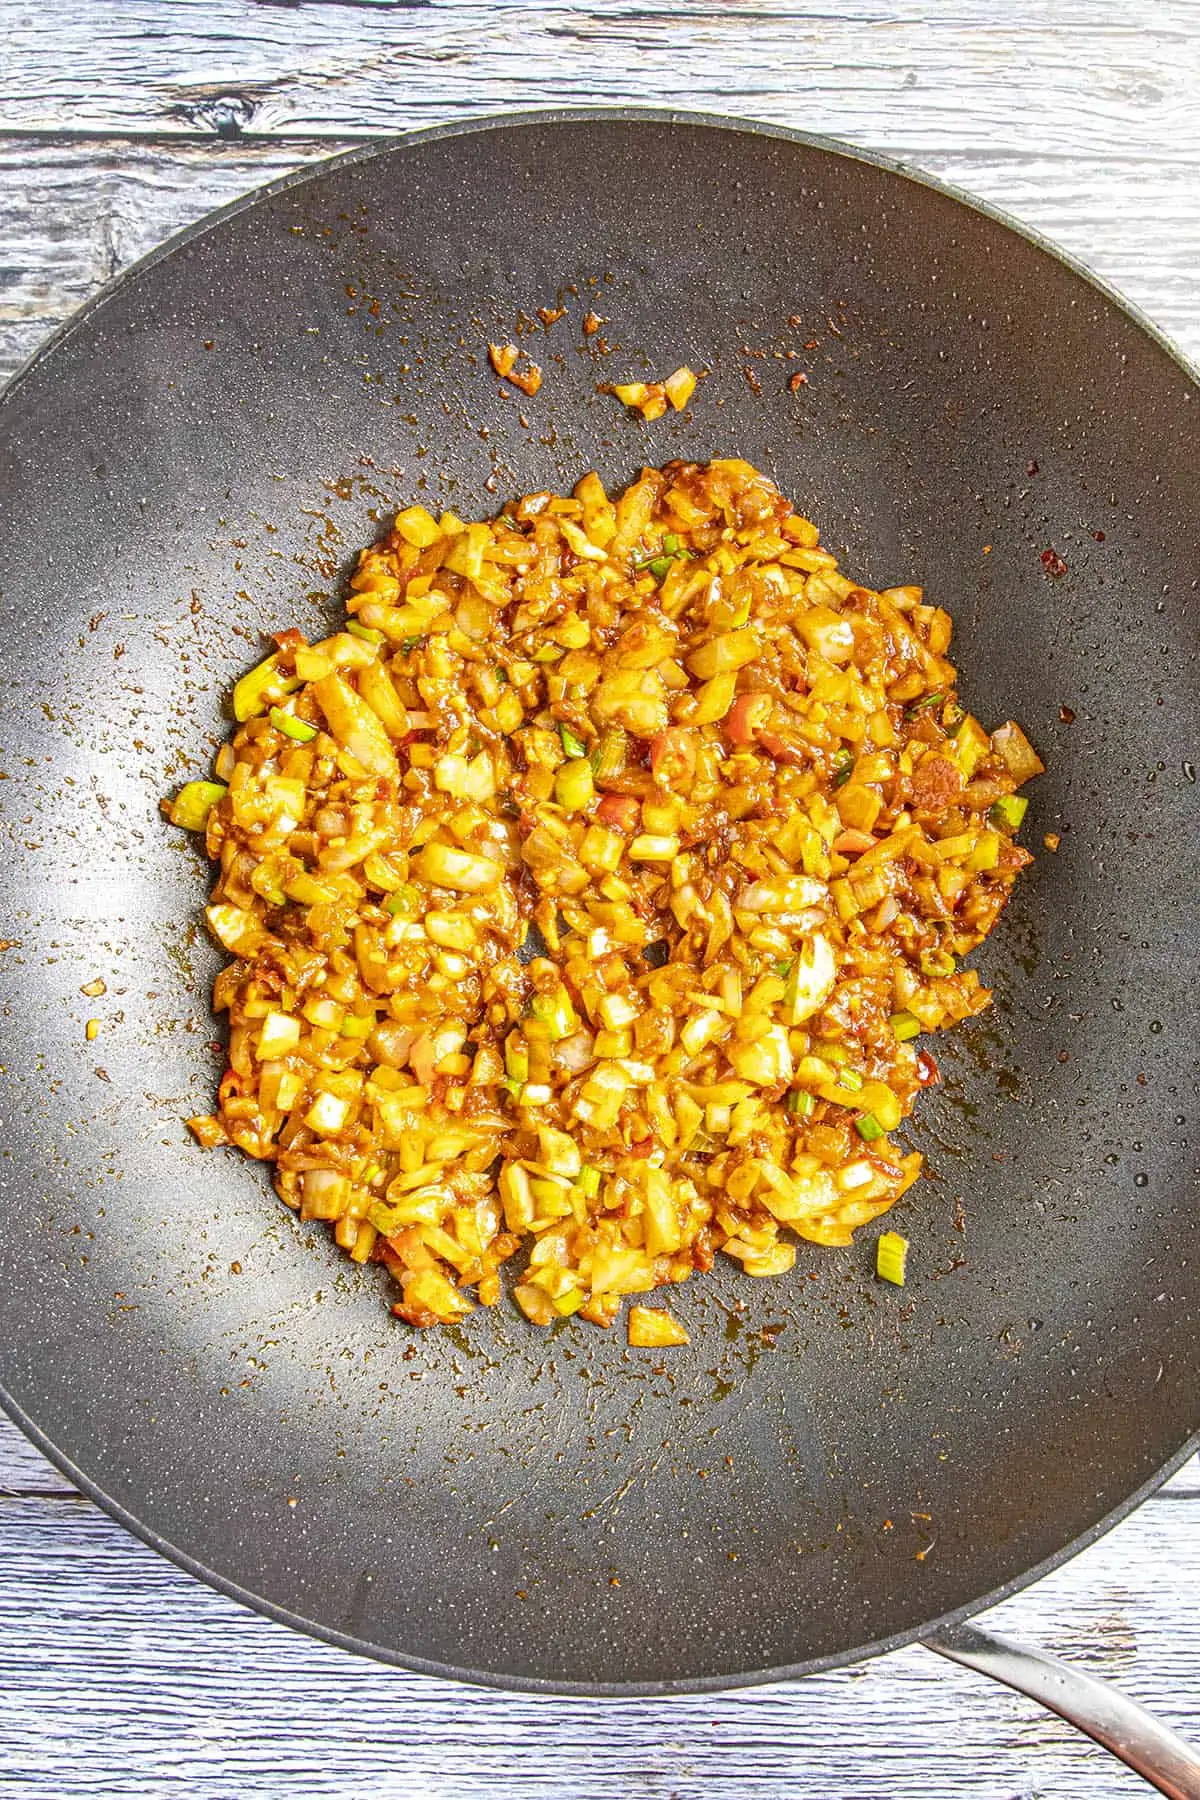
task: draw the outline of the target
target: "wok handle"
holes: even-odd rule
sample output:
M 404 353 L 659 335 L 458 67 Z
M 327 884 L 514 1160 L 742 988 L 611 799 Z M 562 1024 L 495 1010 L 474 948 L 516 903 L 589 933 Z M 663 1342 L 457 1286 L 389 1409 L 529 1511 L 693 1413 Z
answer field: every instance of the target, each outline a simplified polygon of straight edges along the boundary
M 1200 1756 L 1178 1734 L 1133 1701 L 1095 1677 L 969 1622 L 939 1629 L 923 1640 L 929 1649 L 1006 1684 L 1041 1703 L 1109 1750 L 1171 1800 L 1200 1800 Z

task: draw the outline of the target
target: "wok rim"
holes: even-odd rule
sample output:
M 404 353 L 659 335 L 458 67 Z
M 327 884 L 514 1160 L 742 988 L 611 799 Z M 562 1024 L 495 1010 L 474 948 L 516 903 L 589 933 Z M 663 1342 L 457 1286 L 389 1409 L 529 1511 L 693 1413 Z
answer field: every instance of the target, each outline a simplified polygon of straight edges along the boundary
M 69 1482 L 135 1538 L 207 1586 L 265 1618 L 330 1645 L 414 1673 L 491 1690 L 601 1700 L 637 1699 L 694 1693 L 717 1693 L 792 1681 L 849 1666 L 919 1643 L 928 1635 L 959 1624 L 1020 1593 L 1091 1546 L 1145 1502 L 1200 1449 L 1200 1424 L 1156 1471 L 1092 1525 L 1045 1558 L 976 1599 L 900 1631 L 845 1650 L 789 1664 L 711 1676 L 631 1682 L 583 1682 L 474 1669 L 427 1658 L 359 1638 L 298 1614 L 242 1586 L 159 1534 L 109 1495 L 52 1442 L 0 1381 L 0 1410 Z M 339 169 L 420 144 L 490 131 L 544 125 L 615 123 L 695 126 L 781 140 L 871 166 L 938 193 L 1019 237 L 1067 269 L 1133 323 L 1200 389 L 1200 368 L 1138 306 L 1076 256 L 998 206 L 886 154 L 797 128 L 698 109 L 610 106 L 525 109 L 456 119 L 402 133 L 380 136 L 302 166 L 253 189 L 176 232 L 105 282 L 34 350 L 0 390 L 0 405 L 9 400 L 35 370 L 112 298 L 158 264 L 223 223 L 267 199 Z

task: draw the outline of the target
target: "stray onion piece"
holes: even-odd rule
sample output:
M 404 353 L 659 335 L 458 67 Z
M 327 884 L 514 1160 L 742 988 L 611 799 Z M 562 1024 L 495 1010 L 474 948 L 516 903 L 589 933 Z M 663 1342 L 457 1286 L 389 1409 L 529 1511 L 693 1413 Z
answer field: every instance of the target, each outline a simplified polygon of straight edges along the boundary
M 792 1268 L 799 1241 L 842 1246 L 912 1185 L 922 1161 L 891 1138 L 937 1067 L 915 1038 L 982 1011 L 991 997 L 960 959 L 991 930 L 1029 853 L 1012 842 L 1025 808 L 1015 790 L 1043 767 L 1017 724 L 988 733 L 956 700 L 949 615 L 911 586 L 872 592 L 842 574 L 812 525 L 743 460 L 649 469 L 615 499 L 590 472 L 570 496 L 533 493 L 482 524 L 410 506 L 358 561 L 344 629 L 311 646 L 293 628 L 233 694 L 239 726 L 217 755 L 214 781 L 191 782 L 164 807 L 173 822 L 199 832 L 219 870 L 206 919 L 230 960 L 215 982 L 214 1006 L 229 1015 L 229 1052 L 215 1113 L 189 1121 L 201 1145 L 231 1144 L 274 1165 L 277 1192 L 304 1220 L 324 1220 L 354 1261 L 383 1261 L 401 1290 L 393 1310 L 415 1326 L 453 1321 L 501 1298 L 500 1266 L 518 1257 L 515 1302 L 536 1325 L 575 1313 L 609 1326 L 627 1296 L 684 1280 L 723 1252 L 753 1276 Z M 687 1340 L 668 1312 L 636 1308 L 629 1341 L 650 1346 Z

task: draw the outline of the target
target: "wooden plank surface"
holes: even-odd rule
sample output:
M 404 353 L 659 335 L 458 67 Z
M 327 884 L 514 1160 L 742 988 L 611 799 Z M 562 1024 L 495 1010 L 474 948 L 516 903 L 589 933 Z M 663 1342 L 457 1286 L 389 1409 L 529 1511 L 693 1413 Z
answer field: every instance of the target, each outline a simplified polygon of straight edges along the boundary
M 0 1504 L 0 1793 L 77 1800 L 103 1795 L 170 1796 L 382 1796 L 389 1800 L 493 1800 L 520 1793 L 542 1800 L 725 1800 L 902 1800 L 966 1800 L 1117 1800 L 1146 1792 L 1137 1779 L 1032 1704 L 916 1649 L 799 1683 L 726 1695 L 599 1703 L 490 1693 L 378 1667 L 261 1619 L 175 1572 L 91 1509 L 44 1499 Z M 1200 1584 L 1196 1500 L 1158 1498 L 1069 1566 L 991 1614 L 993 1624 L 1113 1679 L 1180 1729 L 1200 1732 L 1195 1625 L 1181 1643 L 1181 1595 Z
M 517 6 L 448 0 L 64 0 L 52 8 L 0 0 L 0 381 L 99 284 L 184 224 L 267 180 L 371 135 L 514 107 L 638 101 L 730 112 L 829 133 L 912 161 L 1006 208 L 1077 253 L 1200 359 L 1200 34 L 1195 0 L 1128 6 L 1121 0 L 856 0 L 735 0 L 625 0 Z M 662 1702 L 589 1703 L 481 1693 L 373 1666 L 257 1618 L 174 1570 L 93 1509 L 9 1426 L 0 1422 L 0 1794 L 26 1800 L 120 1795 L 152 1800 L 280 1800 L 293 1793 L 406 1800 L 527 1793 L 541 1800 L 784 1800 L 1098 1800 L 1147 1792 L 1137 1780 L 1025 1701 L 916 1649 L 794 1686 Z M 994 1623 L 1106 1674 L 1200 1741 L 1200 1464 L 1194 1463 L 1104 1541 L 997 1612 Z
M 988 0 L 937 0 L 936 4 L 783 0 L 596 0 L 590 5 L 498 5 L 479 0 L 435 0 L 429 5 L 249 5 L 243 0 L 80 0 L 48 8 L 5 0 L 8 77 L 2 113 L 9 129 L 87 132 L 373 135 L 446 117 L 529 105 L 618 103 L 632 98 L 753 115 L 868 142 L 902 143 L 913 155 L 968 150 L 1135 156 L 1188 164 L 1200 150 L 1200 39 L 1192 0 L 1160 0 L 1132 7 L 1115 0 L 1019 0 L 1001 9 Z

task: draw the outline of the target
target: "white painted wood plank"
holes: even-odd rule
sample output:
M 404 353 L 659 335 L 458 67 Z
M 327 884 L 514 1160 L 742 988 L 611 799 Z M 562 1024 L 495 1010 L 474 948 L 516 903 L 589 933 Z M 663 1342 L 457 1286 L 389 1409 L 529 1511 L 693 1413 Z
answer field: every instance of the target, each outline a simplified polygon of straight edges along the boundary
M 640 100 L 746 113 L 876 144 L 902 140 L 914 155 L 1005 148 L 1061 155 L 1134 155 L 1185 162 L 1200 151 L 1200 37 L 1191 0 L 1128 7 L 1105 0 L 1020 0 L 1001 10 L 989 0 L 947 0 L 919 8 L 893 0 L 861 0 L 852 10 L 832 0 L 744 0 L 734 8 L 718 0 L 617 0 L 499 7 L 474 0 L 435 0 L 430 6 L 252 5 L 236 0 L 64 0 L 50 8 L 3 0 L 7 65 L 2 122 L 11 130 L 312 133 L 341 137 L 392 131 L 402 124 L 527 105 Z
M 719 1696 L 603 1703 L 479 1692 L 373 1665 L 264 1621 L 174 1572 L 97 1513 L 57 1501 L 0 1504 L 0 1786 L 6 1794 L 70 1800 L 108 1796 L 282 1799 L 293 1794 L 409 1800 L 491 1800 L 519 1793 L 540 1800 L 710 1800 L 715 1794 L 749 1800 L 992 1800 L 1039 1795 L 1061 1800 L 1134 1800 L 1146 1791 L 1133 1777 L 1029 1703 L 916 1649 L 800 1684 Z M 1179 1729 L 1200 1740 L 1200 1627 L 1177 1598 L 1200 1580 L 1200 1543 L 1194 1503 L 1159 1499 L 1070 1566 L 991 1615 L 996 1625 L 1114 1678 Z
M 8 376 L 45 336 L 108 277 L 205 213 L 340 146 L 325 143 L 240 145 L 126 142 L 60 144 L 0 137 L 0 382 Z M 1194 358 L 1200 360 L 1200 236 L 1199 175 L 1194 168 L 1091 158 L 1064 164 L 1048 158 L 957 154 L 924 157 L 922 167 L 998 205 L 1058 242 L 1137 303 Z
M 74 1488 L 7 1419 L 0 1415 L 0 1500 L 16 1495 L 37 1494 L 71 1496 Z

